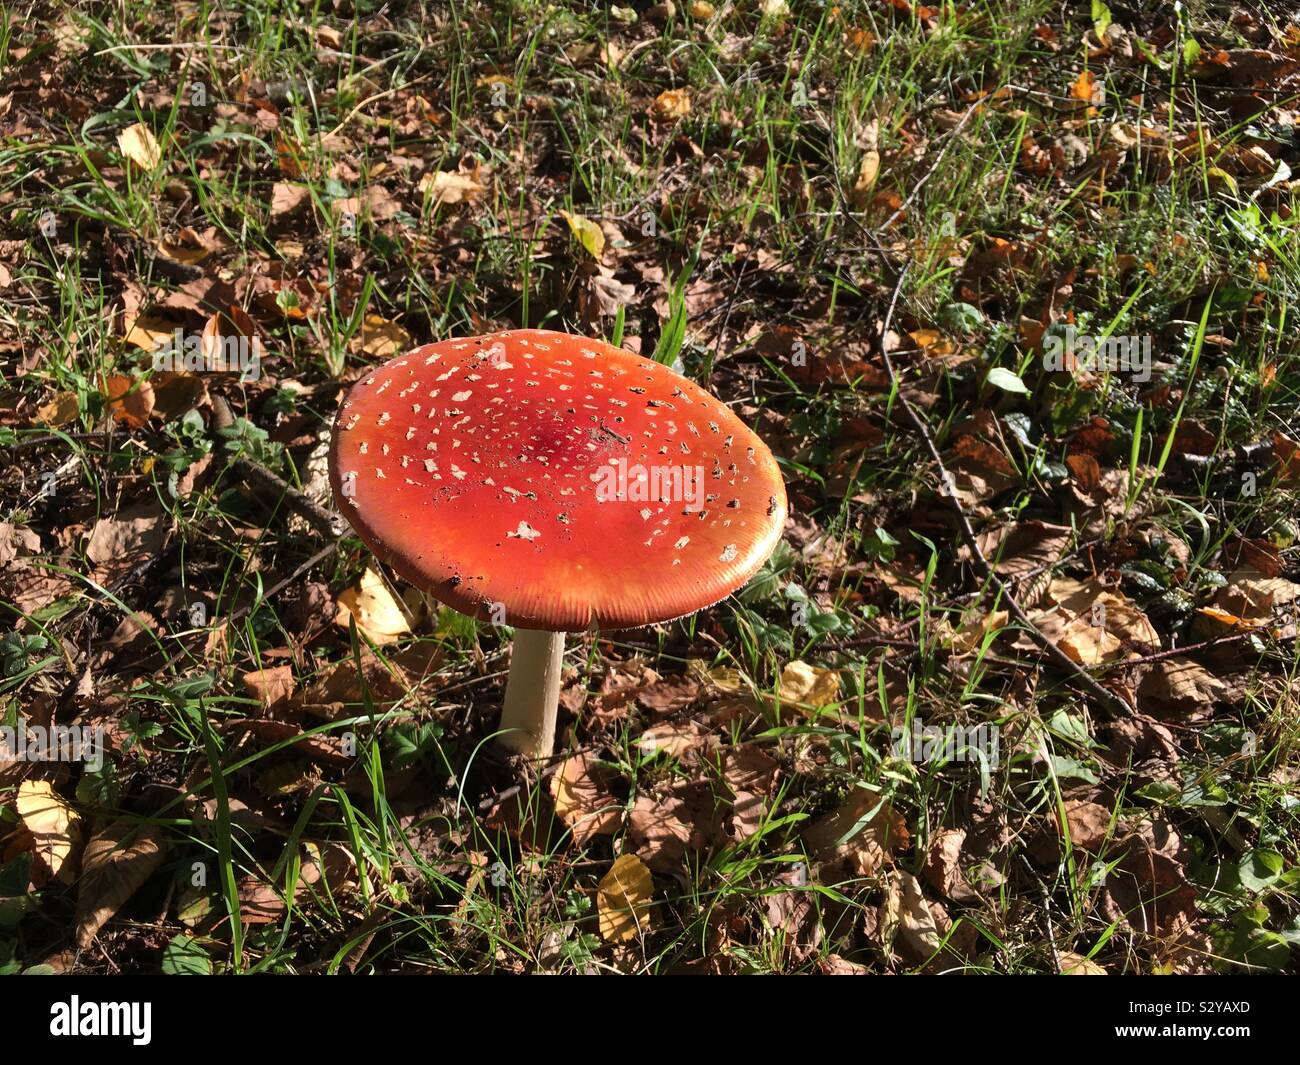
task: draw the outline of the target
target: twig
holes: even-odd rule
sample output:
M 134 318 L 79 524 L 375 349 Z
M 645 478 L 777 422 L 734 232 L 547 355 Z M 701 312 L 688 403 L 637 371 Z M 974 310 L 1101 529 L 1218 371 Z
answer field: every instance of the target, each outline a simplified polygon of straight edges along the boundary
M 1097 672 L 1120 667 L 1129 667 L 1145 665 L 1206 650 L 1212 647 L 1234 643 L 1255 635 L 1268 632 L 1271 626 L 1261 625 L 1223 634 L 1206 640 L 1133 658 L 1106 663 L 1093 667 Z M 1279 641 L 1287 641 L 1296 639 L 1296 635 L 1279 637 Z
M 264 466 L 248 458 L 238 457 L 231 462 L 230 467 L 246 481 L 277 497 L 289 510 L 301 516 L 326 538 L 336 539 L 344 532 L 341 516 L 326 510 Z M 214 396 L 212 426 L 214 432 L 230 427 L 234 422 L 229 406 L 221 396 Z
M 945 136 L 944 143 L 932 165 L 913 187 L 911 191 L 896 210 L 891 214 L 879 228 L 886 230 L 901 217 L 925 185 L 937 171 L 939 165 L 957 136 L 984 101 L 978 100 L 969 106 L 958 122 Z
M 943 461 L 928 425 L 904 394 L 897 373 L 890 357 L 889 331 L 897 303 L 910 265 L 903 266 L 880 331 L 882 357 L 895 394 L 905 413 L 918 433 L 938 471 L 941 485 L 940 496 L 947 501 L 957 520 L 961 536 L 981 577 L 997 590 L 1012 617 L 1023 627 L 1030 638 L 1059 669 L 1077 685 L 1092 694 L 1110 717 L 1132 715 L 1134 711 L 1127 702 L 1103 686 L 1045 636 L 1029 618 L 1004 581 L 994 572 L 980 546 L 970 522 L 955 493 L 954 482 Z

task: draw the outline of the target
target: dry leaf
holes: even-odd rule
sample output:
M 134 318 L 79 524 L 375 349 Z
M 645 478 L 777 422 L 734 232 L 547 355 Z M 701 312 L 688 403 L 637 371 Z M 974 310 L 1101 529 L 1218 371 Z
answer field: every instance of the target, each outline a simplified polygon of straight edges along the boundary
M 76 420 L 79 416 L 80 411 L 77 393 L 71 392 L 61 392 L 56 395 L 53 400 L 39 407 L 36 413 L 36 420 L 41 423 L 53 427 L 60 427 Z
M 272 218 L 278 218 L 294 213 L 310 200 L 310 191 L 307 186 L 293 184 L 285 182 L 278 182 L 273 185 L 270 212 Z
M 811 854 L 819 863 L 846 862 L 851 873 L 857 876 L 873 876 L 899 850 L 908 846 L 909 835 L 905 822 L 878 795 L 863 788 L 855 788 L 845 803 L 835 811 L 817 818 L 803 831 L 803 839 Z
M 600 936 L 607 942 L 619 943 L 632 941 L 650 928 L 653 882 L 649 868 L 634 854 L 624 854 L 618 858 L 599 884 L 597 894 Z
M 292 697 L 295 686 L 292 666 L 283 665 L 260 670 L 247 672 L 242 675 L 241 680 L 250 696 L 259 700 L 264 707 L 272 707 Z
M 174 344 L 177 324 L 167 319 L 152 315 L 142 315 L 133 319 L 126 327 L 125 343 L 149 352 L 154 352 Z
M 162 550 L 169 529 L 165 513 L 158 503 L 145 503 L 121 510 L 116 517 L 100 518 L 92 529 L 86 552 L 87 557 L 96 564 L 121 561 L 132 556 L 144 553 L 155 554 Z
M 605 786 L 603 775 L 598 766 L 584 754 L 577 754 L 565 761 L 559 772 L 551 776 L 550 789 L 557 814 L 571 830 L 575 844 L 580 846 L 596 835 L 611 835 L 617 831 L 622 821 L 622 807 Z
M 374 314 L 367 314 L 357 335 L 353 337 L 349 344 L 349 350 L 354 354 L 365 354 L 377 359 L 389 359 L 410 348 L 412 344 L 411 337 L 403 327 Z
M 418 185 L 418 191 L 431 197 L 434 206 L 464 202 L 472 202 L 480 198 L 487 189 L 472 176 L 456 172 L 436 172 L 422 177 Z
M 780 680 L 779 697 L 782 705 L 797 704 L 819 708 L 836 702 L 840 688 L 840 676 L 837 671 L 818 668 L 796 659 L 784 667 Z
M 1059 970 L 1061 975 L 1107 975 L 1106 970 L 1094 961 L 1074 952 L 1063 951 L 1058 953 Z
M 350 619 L 355 618 L 358 629 L 373 643 L 380 646 L 393 643 L 411 631 L 411 617 L 405 605 L 395 597 L 379 574 L 373 568 L 366 568 L 357 586 L 348 589 L 338 596 L 335 623 L 346 630 Z
M 678 89 L 661 92 L 652 103 L 651 112 L 654 118 L 665 121 L 673 121 L 687 116 L 691 111 L 691 95 L 689 89 Z
M 926 961 L 940 949 L 942 938 L 934 915 L 922 892 L 921 886 L 916 877 L 906 872 L 898 871 L 891 874 L 886 891 L 886 899 L 881 908 L 880 923 L 885 942 L 893 944 L 903 956 L 916 963 Z
M 152 131 L 142 124 L 136 123 L 122 130 L 118 135 L 118 146 L 123 155 L 133 163 L 146 170 L 152 170 L 160 163 L 162 155 L 160 147 Z
M 56 793 L 49 782 L 36 780 L 24 780 L 19 785 L 15 804 L 19 818 L 34 840 L 34 855 L 41 868 L 40 884 L 52 878 L 67 884 L 72 881 L 75 864 L 73 856 L 81 837 L 81 818 L 75 809 Z
M 1071 843 L 1074 847 L 1088 851 L 1097 851 L 1107 839 L 1111 831 L 1111 811 L 1104 805 L 1084 800 L 1067 800 L 1063 803 Z M 1057 825 L 1059 832 L 1059 819 Z
M 86 845 L 76 910 L 77 942 L 81 949 L 87 948 L 103 925 L 115 914 L 162 864 L 165 843 L 159 826 L 123 819 L 113 823 L 93 837 Z
M 113 418 L 133 429 L 140 428 L 146 423 L 153 412 L 155 402 L 153 388 L 149 380 L 138 380 L 117 374 L 106 377 L 102 391 L 108 401 L 107 406 Z
M 1155 662 L 1152 669 L 1142 680 L 1138 688 L 1138 699 L 1145 710 L 1150 703 L 1155 710 L 1187 714 L 1211 711 L 1215 702 L 1225 698 L 1228 693 L 1227 685 L 1201 665 L 1187 657 L 1180 656 Z

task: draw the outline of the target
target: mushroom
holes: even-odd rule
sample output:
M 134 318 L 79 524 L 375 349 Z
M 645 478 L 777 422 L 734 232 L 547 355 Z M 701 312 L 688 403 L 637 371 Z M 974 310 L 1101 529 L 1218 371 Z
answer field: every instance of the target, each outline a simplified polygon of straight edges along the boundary
M 371 550 L 411 583 L 464 614 L 516 629 L 499 737 L 510 750 L 532 757 L 550 756 L 554 742 L 565 632 L 635 628 L 685 616 L 717 602 L 744 584 L 767 558 L 782 533 L 787 505 L 783 480 L 770 450 L 721 401 L 667 367 L 599 341 L 543 330 L 518 330 L 424 345 L 375 368 L 352 388 L 337 414 L 329 458 L 330 478 L 341 511 Z

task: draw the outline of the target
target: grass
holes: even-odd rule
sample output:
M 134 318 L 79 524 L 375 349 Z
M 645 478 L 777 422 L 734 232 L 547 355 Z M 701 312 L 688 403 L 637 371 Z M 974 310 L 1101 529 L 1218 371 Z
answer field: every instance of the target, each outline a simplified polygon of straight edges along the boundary
M 528 3 L 362 6 L 351 21 L 303 4 L 167 5 L 13 5 L 0 27 L 0 509 L 3 720 L 105 727 L 112 751 L 100 772 L 67 762 L 0 766 L 0 965 L 8 971 L 898 971 L 1057 972 L 1092 962 L 1110 972 L 1294 971 L 1298 924 L 1295 584 L 1298 258 L 1293 87 L 1247 49 L 1294 63 L 1300 32 L 1276 12 L 1231 22 L 1211 3 L 1157 15 L 1095 5 L 1091 18 L 1045 3 L 678 4 L 673 10 Z M 327 506 L 320 449 L 344 385 L 401 346 L 510 326 L 558 328 L 604 336 L 678 368 L 722 397 L 771 444 L 787 477 L 793 518 L 786 540 L 749 587 L 703 615 L 643 632 L 585 635 L 570 642 L 564 744 L 592 815 L 615 810 L 613 831 L 586 839 L 555 807 L 551 778 L 504 763 L 489 741 L 501 696 L 509 634 L 436 608 L 395 643 L 332 622 L 335 601 L 374 563 L 355 537 L 329 542 L 231 469 L 243 455 Z M 1068 580 L 1104 585 L 1115 644 L 1084 665 L 1136 702 L 1140 716 L 1115 726 L 1024 641 L 971 567 L 922 442 L 900 414 L 900 394 L 923 411 L 978 533 L 1058 526 L 1060 543 L 1041 558 L 1009 541 L 995 551 L 1024 607 L 1045 616 Z M 197 332 L 217 312 L 267 348 L 257 380 L 216 373 L 178 382 L 155 373 L 124 317 Z M 1068 323 L 1087 336 L 1152 338 L 1153 377 L 1045 370 L 1044 342 Z M 601 934 L 598 887 L 616 855 L 642 853 L 654 873 L 650 923 L 621 943 Z M 896 755 L 893 731 L 914 723 L 999 728 L 999 758 L 919 762 Z M 118 900 L 85 867 L 85 838 L 122 819 L 159 839 L 159 858 L 127 851 L 141 881 Z M 22 784 L 45 779 L 78 823 L 58 826 L 53 858 L 17 811 Z M 1223 686 L 1178 688 L 1151 654 L 1229 634 L 1190 659 Z M 878 333 L 904 264 L 891 341 L 899 382 L 884 374 Z M 119 137 L 137 123 L 153 134 L 158 163 L 131 163 Z M 292 691 L 268 708 L 251 672 L 288 667 Z M 648 811 L 687 830 L 684 848 L 634 830 Z M 597 262 L 560 212 L 601 224 L 606 248 Z M 788 677 L 795 661 L 834 690 L 810 704 Z M 646 750 L 654 724 L 689 735 L 680 755 Z M 148 385 L 154 409 L 136 424 L 122 406 Z M 829 850 L 810 831 L 849 809 Z M 218 396 L 235 424 L 213 430 Z M 112 912 L 81 938 L 95 904 Z M 109 549 L 89 550 L 106 521 Z

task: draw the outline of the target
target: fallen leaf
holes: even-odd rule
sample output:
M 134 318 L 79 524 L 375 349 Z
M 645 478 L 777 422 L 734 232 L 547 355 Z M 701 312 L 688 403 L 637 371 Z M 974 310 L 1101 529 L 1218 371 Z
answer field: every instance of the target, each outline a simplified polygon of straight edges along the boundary
M 135 164 L 146 170 L 151 170 L 158 166 L 162 157 L 161 149 L 152 131 L 142 124 L 136 123 L 120 131 L 117 140 L 119 149 L 125 157 Z
M 1064 951 L 1057 954 L 1060 975 L 1108 975 L 1105 969 L 1093 960 L 1073 952 Z
M 1074 847 L 1088 851 L 1098 851 L 1111 833 L 1111 811 L 1105 805 L 1085 800 L 1067 800 L 1063 803 L 1071 843 Z M 1059 819 L 1057 825 L 1059 830 Z
M 862 788 L 855 788 L 845 803 L 833 812 L 818 817 L 804 829 L 803 840 L 811 855 L 821 864 L 845 862 L 853 876 L 874 876 L 894 854 L 908 845 L 909 835 L 905 822 L 880 795 Z
M 607 788 L 604 773 L 596 763 L 584 754 L 578 754 L 566 759 L 559 772 L 551 776 L 550 789 L 557 815 L 571 829 L 574 842 L 580 847 L 594 836 L 615 834 L 622 822 L 622 807 Z
M 794 704 L 817 708 L 836 703 L 840 687 L 840 676 L 838 671 L 818 668 L 796 659 L 785 666 L 781 675 L 779 689 L 779 699 L 783 705 Z
M 1138 686 L 1138 697 L 1141 708 L 1184 714 L 1211 711 L 1215 702 L 1225 698 L 1228 692 L 1227 685 L 1203 666 L 1189 658 L 1180 656 L 1156 662 Z
M 166 515 L 159 504 L 151 502 L 137 505 L 119 511 L 116 516 L 99 519 L 93 527 L 86 548 L 86 556 L 96 564 L 118 562 L 139 554 L 156 554 L 161 550 L 166 540 L 168 525 Z
M 75 863 L 74 852 L 81 838 L 81 818 L 75 809 L 56 793 L 49 782 L 36 780 L 24 780 L 19 784 L 15 803 L 18 816 L 34 841 L 34 856 L 41 867 L 40 884 L 52 879 L 65 883 L 72 882 Z
M 487 189 L 470 175 L 454 172 L 437 172 L 424 175 L 418 184 L 418 190 L 431 198 L 434 206 L 464 202 L 472 202 L 480 198 Z
M 115 420 L 133 429 L 142 427 L 153 413 L 155 401 L 152 385 L 148 380 L 139 380 L 117 374 L 106 377 L 102 390 L 107 400 L 107 409 Z
M 593 259 L 599 261 L 603 255 L 605 244 L 605 236 L 599 225 L 590 219 L 561 209 L 560 214 L 565 220 L 573 237 L 578 241 Z
M 395 597 L 379 574 L 372 568 L 367 567 L 357 585 L 344 591 L 338 596 L 335 623 L 346 630 L 350 619 L 355 618 L 358 629 L 373 643 L 380 646 L 393 643 L 411 631 L 411 617 L 404 603 Z
M 272 218 L 284 217 L 297 211 L 310 200 L 310 190 L 307 186 L 282 182 L 278 182 L 273 185 L 270 212 Z
M 600 936 L 607 942 L 619 943 L 632 941 L 649 929 L 652 915 L 651 902 L 653 894 L 653 883 L 650 871 L 638 856 L 629 853 L 620 856 L 599 883 L 597 894 Z
M 49 402 L 40 406 L 36 413 L 36 420 L 41 423 L 53 427 L 60 427 L 74 421 L 79 417 L 80 411 L 77 393 L 68 391 L 59 393 Z
M 161 828 L 155 825 L 123 819 L 114 822 L 90 839 L 85 848 L 76 909 L 77 942 L 80 949 L 86 949 L 103 926 L 131 897 L 162 864 L 165 846 Z
M 283 665 L 244 673 L 241 680 L 250 696 L 259 700 L 263 707 L 270 708 L 292 697 L 295 686 L 292 666 Z
M 349 344 L 349 350 L 354 354 L 364 354 L 377 359 L 388 359 L 410 348 L 412 344 L 411 337 L 403 327 L 376 314 L 367 314 L 358 333 L 352 339 Z
M 895 946 L 900 954 L 915 963 L 923 962 L 935 954 L 941 947 L 942 939 L 935 917 L 926 901 L 919 882 L 911 873 L 896 871 L 890 875 L 886 890 L 886 897 L 881 909 L 880 924 L 884 941 Z
M 663 121 L 674 121 L 682 118 L 690 114 L 692 103 L 689 88 L 663 91 L 656 97 L 651 106 L 651 114 L 655 119 Z

